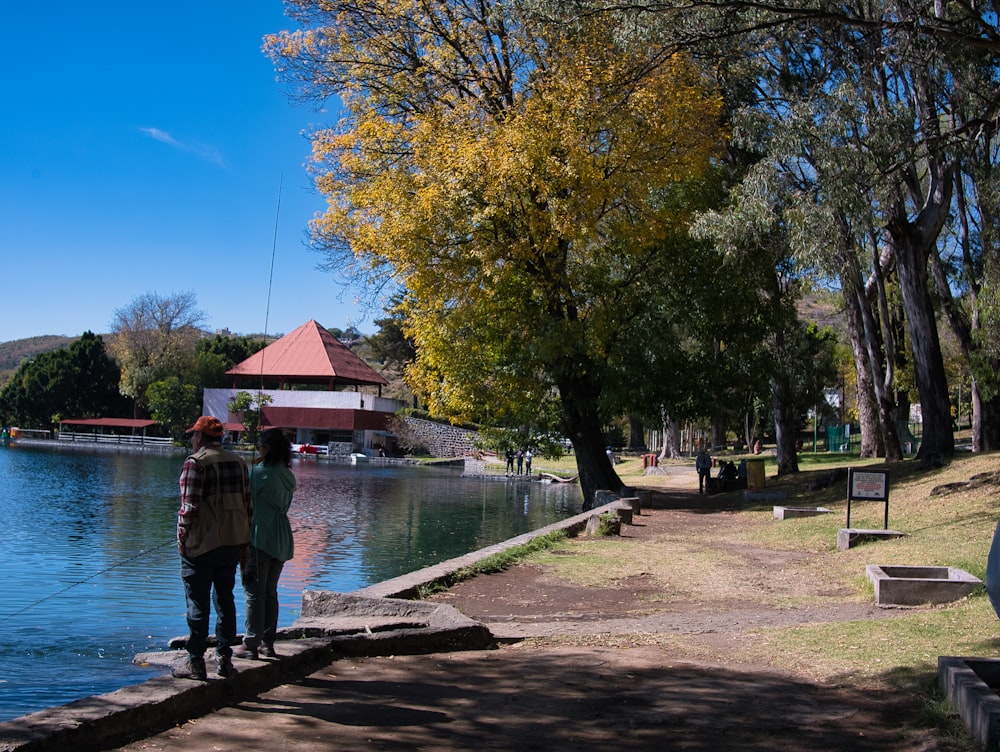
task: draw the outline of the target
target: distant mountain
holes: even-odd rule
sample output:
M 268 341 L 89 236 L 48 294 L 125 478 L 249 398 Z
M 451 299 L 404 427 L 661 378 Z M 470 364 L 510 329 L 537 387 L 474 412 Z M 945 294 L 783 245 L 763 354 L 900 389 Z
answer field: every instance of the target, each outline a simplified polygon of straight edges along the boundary
M 805 293 L 797 305 L 799 315 L 803 320 L 816 323 L 820 327 L 829 326 L 839 333 L 843 342 L 848 343 L 850 339 L 846 339 L 846 317 L 843 311 L 843 300 L 840 294 L 820 289 L 816 289 Z
M 2 388 L 13 375 L 24 359 L 31 358 L 38 354 L 51 351 L 70 344 L 80 338 L 55 335 L 45 335 L 5 342 L 0 342 L 0 388 Z

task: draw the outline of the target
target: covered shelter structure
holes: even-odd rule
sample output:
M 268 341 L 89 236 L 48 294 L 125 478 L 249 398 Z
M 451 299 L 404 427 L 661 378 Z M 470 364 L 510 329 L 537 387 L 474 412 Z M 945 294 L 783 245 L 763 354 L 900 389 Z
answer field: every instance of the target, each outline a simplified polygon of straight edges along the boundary
M 231 389 L 205 389 L 203 414 L 214 415 L 229 427 L 243 424 L 243 415 L 230 412 L 229 405 L 240 391 L 262 396 L 261 428 L 278 427 L 288 431 L 295 444 L 321 448 L 321 452 L 346 456 L 359 452 L 374 454 L 384 447 L 388 430 L 388 419 L 404 404 L 400 401 L 383 398 L 380 391 L 388 382 L 315 320 L 310 320 L 227 371 L 232 380 Z
M 172 440 L 168 437 L 147 437 L 147 428 L 157 425 L 156 421 L 145 419 L 123 418 L 75 418 L 60 420 L 59 441 L 111 444 L 128 444 L 144 446 L 156 446 L 169 445 Z

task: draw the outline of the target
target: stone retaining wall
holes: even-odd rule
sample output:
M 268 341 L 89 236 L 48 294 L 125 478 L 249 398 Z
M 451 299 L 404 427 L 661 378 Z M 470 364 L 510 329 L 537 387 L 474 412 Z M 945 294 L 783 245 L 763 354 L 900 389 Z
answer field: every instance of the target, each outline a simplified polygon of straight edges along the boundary
M 412 417 L 405 417 L 405 421 L 408 428 L 427 448 L 430 454 L 435 457 L 463 457 L 467 455 L 474 454 L 477 450 L 473 443 L 477 433 L 469 429 L 444 424 Z

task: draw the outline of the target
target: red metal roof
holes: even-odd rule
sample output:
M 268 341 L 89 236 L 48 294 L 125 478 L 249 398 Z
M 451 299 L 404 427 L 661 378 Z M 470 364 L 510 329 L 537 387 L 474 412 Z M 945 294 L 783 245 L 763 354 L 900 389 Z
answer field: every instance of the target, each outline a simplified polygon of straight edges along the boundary
M 144 419 L 114 418 L 91 418 L 89 419 L 65 419 L 60 421 L 61 424 L 76 425 L 83 425 L 103 427 L 136 428 L 145 428 L 156 425 L 156 421 Z
M 228 375 L 251 377 L 261 376 L 298 379 L 331 379 L 343 383 L 367 385 L 387 385 L 387 381 L 314 320 L 310 320 L 296 329 L 227 371 Z

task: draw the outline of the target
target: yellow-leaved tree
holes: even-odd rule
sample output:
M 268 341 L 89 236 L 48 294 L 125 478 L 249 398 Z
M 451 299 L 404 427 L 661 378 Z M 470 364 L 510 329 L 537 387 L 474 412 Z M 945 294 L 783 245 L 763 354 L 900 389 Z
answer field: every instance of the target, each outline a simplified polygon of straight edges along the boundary
M 312 170 L 329 207 L 311 224 L 312 240 L 333 265 L 365 280 L 387 275 L 406 290 L 406 326 L 418 353 L 407 380 L 435 414 L 512 425 L 555 402 L 563 430 L 573 443 L 586 503 L 598 488 L 618 489 L 621 484 L 605 452 L 601 400 L 607 389 L 619 389 L 625 375 L 610 364 L 624 339 L 641 335 L 628 327 L 655 298 L 667 238 L 684 226 L 689 217 L 661 199 L 671 187 L 702 175 L 722 148 L 721 103 L 708 72 L 688 58 L 623 48 L 606 24 L 555 28 L 532 18 L 521 3 L 510 1 L 378 0 L 364 4 L 294 0 L 288 7 L 304 29 L 270 36 L 265 45 L 280 75 L 306 97 L 342 99 L 346 116 L 336 125 L 313 133 Z

